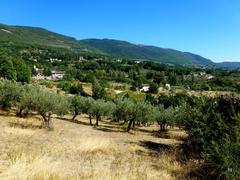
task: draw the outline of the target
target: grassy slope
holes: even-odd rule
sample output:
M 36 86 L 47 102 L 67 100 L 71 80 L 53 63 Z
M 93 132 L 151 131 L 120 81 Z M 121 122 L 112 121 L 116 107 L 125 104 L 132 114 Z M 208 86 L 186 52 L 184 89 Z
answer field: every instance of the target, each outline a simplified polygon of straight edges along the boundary
M 105 121 L 100 123 L 101 125 L 97 129 L 88 125 L 88 119 L 84 116 L 78 118 L 79 122 L 74 123 L 54 118 L 54 131 L 49 131 L 38 128 L 42 126 L 39 117 L 32 117 L 28 119 L 20 119 L 1 111 L 0 120 L 0 125 L 2 130 L 0 133 L 0 179 L 174 179 L 181 176 L 185 170 L 176 159 L 176 154 L 173 148 L 181 141 L 175 140 L 185 135 L 183 132 L 175 130 L 171 131 L 171 135 L 169 139 L 153 137 L 151 132 L 158 127 L 154 127 L 142 128 L 133 134 L 125 133 L 121 127 L 116 124 Z

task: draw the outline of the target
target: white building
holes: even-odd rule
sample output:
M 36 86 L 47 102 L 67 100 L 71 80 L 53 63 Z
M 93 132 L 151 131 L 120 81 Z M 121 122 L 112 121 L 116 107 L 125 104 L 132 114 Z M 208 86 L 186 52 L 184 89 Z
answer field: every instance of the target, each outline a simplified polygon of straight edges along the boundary
M 166 89 L 170 91 L 171 89 L 171 85 L 169 84 L 165 84 L 165 89 Z
M 148 85 L 143 85 L 143 86 L 140 90 L 140 92 L 148 92 L 150 90 L 150 86 Z
M 62 79 L 64 77 L 65 73 L 64 71 L 51 71 L 51 79 L 53 80 L 58 79 Z
M 49 62 L 53 63 L 54 62 L 61 62 L 63 60 L 56 58 L 51 58 L 50 57 Z

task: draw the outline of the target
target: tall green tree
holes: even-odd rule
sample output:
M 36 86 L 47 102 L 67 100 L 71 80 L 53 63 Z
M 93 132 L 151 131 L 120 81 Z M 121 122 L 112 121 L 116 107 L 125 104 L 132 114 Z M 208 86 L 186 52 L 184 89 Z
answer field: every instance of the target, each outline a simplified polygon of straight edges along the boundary
M 11 59 L 11 58 L 8 57 L 3 55 L 4 56 L 0 56 L 0 77 L 1 77 L 11 80 L 16 80 L 16 71 L 14 70 L 13 63 Z
M 106 98 L 106 92 L 104 87 L 95 79 L 92 85 L 92 96 L 95 100 L 99 99 L 103 99 Z
M 18 82 L 25 82 L 29 83 L 31 78 L 31 70 L 28 66 L 22 59 L 16 58 L 12 58 L 13 65 L 16 72 L 16 78 Z

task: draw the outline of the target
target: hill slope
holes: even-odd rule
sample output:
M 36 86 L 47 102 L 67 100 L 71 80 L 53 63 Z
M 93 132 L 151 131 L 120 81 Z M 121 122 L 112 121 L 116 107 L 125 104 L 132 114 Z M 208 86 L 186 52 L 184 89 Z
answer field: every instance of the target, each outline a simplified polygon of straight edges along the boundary
M 18 26 L 9 26 L 0 24 L 0 43 L 8 43 L 10 42 L 16 44 L 40 45 L 47 46 L 58 47 L 70 49 L 79 50 L 87 49 L 88 48 L 84 45 L 83 45 L 78 41 L 74 38 L 66 36 L 46 30 L 46 29 L 34 27 Z
M 220 62 L 222 63 L 217 63 L 218 67 L 226 68 L 231 69 L 240 69 L 240 62 Z
M 4 47 L 9 44 L 18 45 L 27 45 L 33 46 L 38 45 L 58 48 L 62 48 L 79 52 L 91 52 L 100 54 L 104 54 L 108 55 L 122 58 L 126 58 L 139 60 L 151 60 L 156 62 L 172 64 L 181 65 L 205 66 L 210 67 L 238 68 L 240 68 L 240 63 L 215 63 L 210 60 L 195 54 L 184 52 L 178 51 L 178 50 L 162 48 L 153 46 L 139 45 L 133 44 L 126 41 L 115 40 L 107 39 L 94 39 L 76 40 L 75 38 L 63 35 L 53 32 L 49 31 L 45 29 L 36 27 L 18 26 L 11 26 L 0 24 L 0 45 Z
M 161 48 L 153 46 L 138 45 L 134 44 L 124 41 L 105 39 L 87 39 L 81 41 L 82 43 L 92 47 L 100 50 L 108 54 L 110 54 L 114 56 L 135 59 L 140 59 L 157 61 L 157 62 L 174 64 L 183 65 L 195 65 L 212 66 L 215 64 L 210 60 L 202 57 L 191 53 L 182 52 L 177 50 Z

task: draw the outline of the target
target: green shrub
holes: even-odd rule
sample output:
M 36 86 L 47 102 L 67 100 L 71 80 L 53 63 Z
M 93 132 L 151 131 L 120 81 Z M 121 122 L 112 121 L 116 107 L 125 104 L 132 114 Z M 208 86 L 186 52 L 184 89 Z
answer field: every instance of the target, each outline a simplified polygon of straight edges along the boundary
M 189 135 L 189 139 L 191 140 L 192 144 L 192 149 L 197 158 L 203 159 L 210 172 L 215 172 L 211 174 L 214 178 L 220 178 L 235 179 L 239 177 L 239 171 L 240 167 L 239 158 L 239 150 L 240 144 L 239 140 L 240 136 L 240 120 L 239 116 L 240 110 L 240 99 L 236 97 L 232 96 L 221 96 L 213 99 L 200 98 L 194 107 L 186 105 L 179 111 L 184 124 L 184 128 Z

